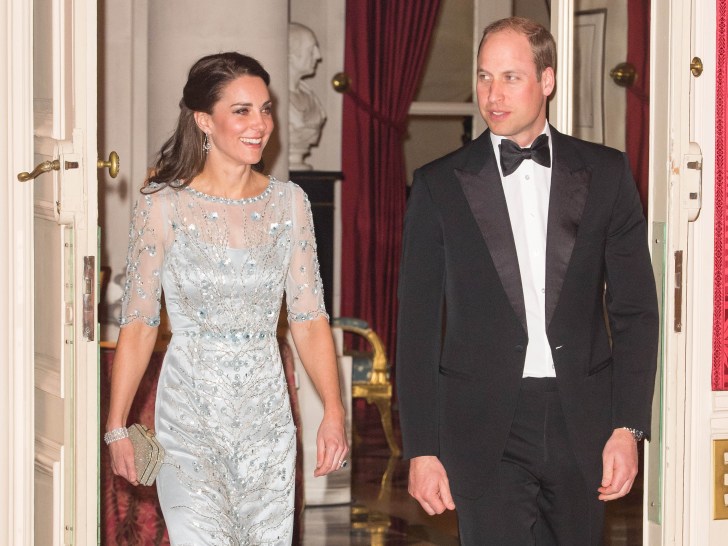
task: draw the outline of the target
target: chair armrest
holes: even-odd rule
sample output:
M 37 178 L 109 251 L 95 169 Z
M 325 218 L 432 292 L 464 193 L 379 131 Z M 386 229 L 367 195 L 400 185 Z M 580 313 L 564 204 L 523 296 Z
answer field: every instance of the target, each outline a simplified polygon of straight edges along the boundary
M 351 327 L 358 328 L 364 330 L 369 329 L 369 325 L 365 320 L 356 318 L 348 317 L 337 317 L 332 319 L 332 327 L 339 327 L 343 329 L 346 327 Z
M 332 326 L 337 327 L 346 332 L 350 332 L 362 336 L 369 342 L 372 347 L 373 352 L 372 363 L 372 371 L 369 383 L 375 385 L 390 385 L 387 375 L 387 359 L 385 347 L 381 339 L 368 325 L 366 321 L 360 319 L 345 317 L 332 319 Z

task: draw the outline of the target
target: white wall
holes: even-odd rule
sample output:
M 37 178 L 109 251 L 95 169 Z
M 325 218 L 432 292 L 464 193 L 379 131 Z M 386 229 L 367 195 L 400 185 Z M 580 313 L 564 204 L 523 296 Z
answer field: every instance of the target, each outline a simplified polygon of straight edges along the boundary
M 536 21 L 548 28 L 550 27 L 550 14 L 545 0 L 513 0 L 513 12 L 515 16 L 525 17 Z
M 149 1 L 149 69 L 148 86 L 149 108 L 149 145 L 151 162 L 153 154 L 170 135 L 179 112 L 178 105 L 189 68 L 199 58 L 208 54 L 233 50 L 252 56 L 259 60 L 271 75 L 270 89 L 274 102 L 277 128 L 265 153 L 266 171 L 284 179 L 287 175 L 287 155 L 270 153 L 287 148 L 287 120 L 288 76 L 287 39 L 288 3 L 284 0 L 269 0 L 263 5 L 259 0 L 217 0 L 213 2 L 201 2 L 197 0 L 176 0 L 172 2 Z
M 100 155 L 105 155 L 113 149 L 120 155 L 120 172 L 116 179 L 110 179 L 107 170 L 99 171 L 99 221 L 101 236 L 99 263 L 111 267 L 111 276 L 106 295 L 107 306 L 101 308 L 109 312 L 100 317 L 102 340 L 115 340 L 118 334 L 118 320 L 128 241 L 128 228 L 131 211 L 139 187 L 143 182 L 148 167 L 147 130 L 147 0 L 134 0 L 130 2 L 119 2 L 103 0 L 99 4 L 99 42 L 98 131 Z
M 627 59 L 627 29 L 628 25 L 627 0 L 576 0 L 576 15 L 581 11 L 600 9 L 606 9 L 606 25 L 604 51 L 603 84 L 604 100 L 604 144 L 625 151 L 626 95 L 626 89 L 615 84 L 609 75 L 610 70 Z M 644 78 L 644 73 L 637 78 Z

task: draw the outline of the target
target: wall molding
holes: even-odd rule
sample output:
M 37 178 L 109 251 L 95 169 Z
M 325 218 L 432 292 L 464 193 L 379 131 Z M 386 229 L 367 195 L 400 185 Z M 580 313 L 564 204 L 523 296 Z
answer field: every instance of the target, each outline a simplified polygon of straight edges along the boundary
M 32 60 L 33 10 L 32 3 L 22 0 L 9 0 L 0 13 L 0 27 L 4 30 L 0 44 L 0 113 L 6 121 L 0 133 L 0 162 L 3 172 L 3 183 L 0 187 L 0 222 L 2 226 L 0 244 L 0 359 L 6 364 L 0 368 L 0 427 L 6 440 L 0 448 L 0 544 L 33 544 L 33 343 L 32 186 L 17 182 L 16 174 L 33 168 Z

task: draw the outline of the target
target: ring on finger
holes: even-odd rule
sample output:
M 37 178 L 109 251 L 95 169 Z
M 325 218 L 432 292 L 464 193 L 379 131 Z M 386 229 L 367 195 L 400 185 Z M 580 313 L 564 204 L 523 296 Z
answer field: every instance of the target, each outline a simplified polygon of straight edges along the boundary
M 347 467 L 348 465 L 348 461 L 347 459 L 343 459 L 339 461 L 339 469 L 342 469 Z

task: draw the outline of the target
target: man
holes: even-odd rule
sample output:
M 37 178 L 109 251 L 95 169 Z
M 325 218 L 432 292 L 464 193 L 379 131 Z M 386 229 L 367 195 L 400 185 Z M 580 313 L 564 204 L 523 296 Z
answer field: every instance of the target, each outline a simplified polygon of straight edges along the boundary
M 658 314 L 644 216 L 625 154 L 560 134 L 546 122 L 547 101 L 555 82 L 555 43 L 548 30 L 530 20 L 510 17 L 486 27 L 478 52 L 477 93 L 479 109 L 490 130 L 457 151 L 416 170 L 406 216 L 399 296 L 397 380 L 405 456 L 410 459 L 410 492 L 430 515 L 457 508 L 462 545 L 600 545 L 605 502 L 628 494 L 638 470 L 637 442 L 649 432 L 658 332 Z

